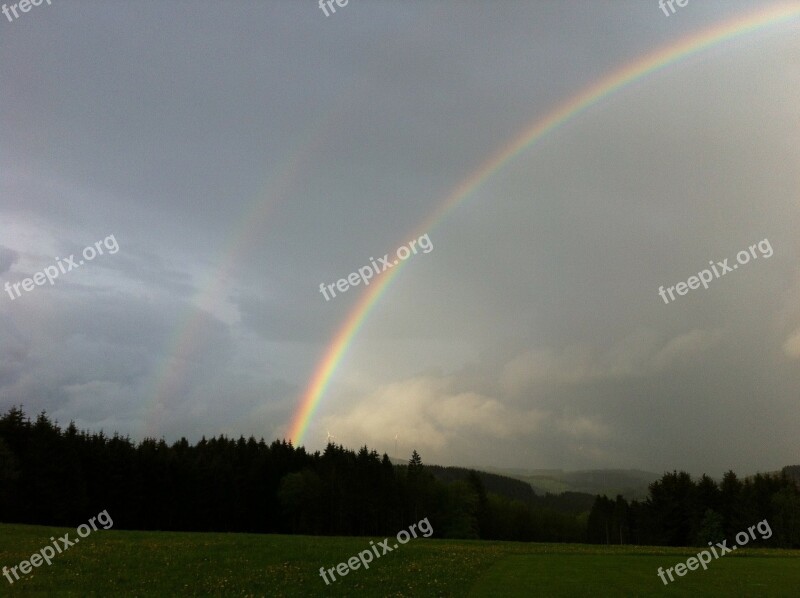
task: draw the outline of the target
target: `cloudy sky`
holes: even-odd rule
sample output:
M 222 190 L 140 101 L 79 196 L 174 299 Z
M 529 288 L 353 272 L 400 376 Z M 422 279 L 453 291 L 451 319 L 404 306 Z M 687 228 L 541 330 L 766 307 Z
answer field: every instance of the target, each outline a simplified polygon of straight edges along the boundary
M 0 294 L 0 411 L 21 403 L 30 415 L 45 410 L 64 424 L 171 440 L 220 434 L 282 437 L 337 332 L 369 289 L 358 285 L 326 301 L 319 290 L 426 232 L 434 249 L 410 256 L 368 314 L 326 389 L 303 442 L 313 451 L 324 447 L 328 432 L 348 447 L 364 445 L 404 457 L 416 446 L 426 462 L 497 467 L 685 469 L 719 476 L 728 467 L 746 473 L 800 462 L 800 294 L 798 194 L 800 187 L 800 17 L 760 28 L 683 58 L 606 96 L 509 160 L 441 219 L 430 218 L 454 190 L 531 125 L 598 81 L 649 54 L 699 32 L 787 3 L 693 0 L 667 17 L 654 0 L 558 1 L 353 0 L 326 17 L 314 0 L 141 2 L 56 0 L 0 23 L 0 285 L 18 283 L 99 241 L 105 253 L 43 285 Z M 666 304 L 657 289 L 671 286 L 766 239 L 749 263 Z

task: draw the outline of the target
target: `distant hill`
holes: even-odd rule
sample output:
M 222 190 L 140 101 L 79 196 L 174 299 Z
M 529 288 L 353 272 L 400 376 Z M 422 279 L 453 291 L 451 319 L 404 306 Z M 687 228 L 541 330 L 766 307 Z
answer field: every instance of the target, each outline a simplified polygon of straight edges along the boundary
M 549 470 L 541 469 L 530 470 L 507 468 L 468 468 L 425 465 L 439 481 L 448 482 L 466 479 L 470 471 L 477 472 L 487 492 L 528 503 L 536 503 L 564 513 L 578 513 L 590 511 L 596 495 L 603 494 L 612 498 L 620 494 L 627 500 L 644 500 L 649 494 L 649 484 L 661 478 L 663 474 L 633 469 L 618 469 L 567 471 L 556 469 Z M 800 465 L 785 466 L 781 471 L 768 472 L 777 476 L 783 472 L 800 486 Z M 405 460 L 393 459 L 396 464 L 406 464 Z
M 641 500 L 647 496 L 649 484 L 661 478 L 662 474 L 638 470 L 628 470 L 618 469 L 577 471 L 551 470 L 533 470 L 486 468 L 490 472 L 511 477 L 528 483 L 537 494 L 570 492 L 585 493 L 592 495 L 603 494 L 613 497 L 619 494 L 629 500 Z
M 474 470 L 478 475 L 484 487 L 488 493 L 500 495 L 512 499 L 528 503 L 534 498 L 534 492 L 530 485 L 520 480 L 511 477 L 482 471 Z M 426 465 L 426 469 L 430 471 L 437 480 L 448 483 L 467 479 L 470 469 L 458 467 L 447 467 L 436 465 Z
M 487 493 L 499 495 L 531 505 L 536 505 L 562 513 L 575 515 L 590 512 L 596 496 L 590 494 L 570 491 L 554 494 L 549 492 L 538 495 L 528 482 L 509 476 L 458 467 L 446 467 L 434 465 L 425 466 L 434 476 L 437 480 L 447 483 L 466 479 L 470 471 L 475 471 L 479 477 Z
M 502 480 L 515 480 L 529 486 L 537 496 L 543 497 L 547 494 L 559 495 L 565 493 L 587 494 L 593 497 L 599 494 L 604 494 L 612 498 L 619 494 L 628 500 L 644 500 L 649 494 L 649 484 L 661 478 L 663 474 L 633 469 L 618 469 L 567 471 L 559 469 L 538 469 L 528 470 L 516 468 L 480 467 L 467 468 L 459 467 L 430 466 L 426 464 L 427 467 L 448 471 L 435 476 L 443 481 L 452 481 L 465 478 L 470 470 L 478 471 L 488 492 L 522 500 L 528 500 L 528 492 L 517 485 Z M 407 465 L 407 460 L 396 458 L 390 458 L 395 465 Z M 576 501 L 580 503 L 585 502 L 585 497 Z
M 488 493 L 496 494 L 514 500 L 519 500 L 528 503 L 532 500 L 535 494 L 530 484 L 515 477 L 473 468 L 466 468 L 454 466 L 446 466 L 425 464 L 426 469 L 430 471 L 437 480 L 447 483 L 466 480 L 471 471 L 476 471 L 484 487 Z M 390 457 L 391 462 L 395 465 L 404 466 L 408 464 L 408 460 Z

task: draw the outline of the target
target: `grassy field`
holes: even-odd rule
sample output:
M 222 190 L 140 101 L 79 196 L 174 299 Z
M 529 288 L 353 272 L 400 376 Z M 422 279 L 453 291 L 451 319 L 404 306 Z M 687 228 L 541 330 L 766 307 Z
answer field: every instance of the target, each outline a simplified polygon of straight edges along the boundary
M 657 567 L 671 567 L 698 552 L 687 549 L 550 544 L 434 540 L 416 539 L 374 561 L 368 570 L 358 569 L 327 587 L 318 574 L 320 566 L 330 568 L 369 547 L 369 541 L 383 539 L 231 534 L 131 532 L 112 530 L 93 533 L 74 546 L 13 584 L 0 576 L 0 595 L 81 596 L 554 596 L 797 596 L 800 585 L 800 551 L 742 549 L 711 562 L 709 569 L 690 572 L 665 587 L 656 575 Z M 66 532 L 74 540 L 76 530 L 0 524 L 0 566 L 15 566 Z

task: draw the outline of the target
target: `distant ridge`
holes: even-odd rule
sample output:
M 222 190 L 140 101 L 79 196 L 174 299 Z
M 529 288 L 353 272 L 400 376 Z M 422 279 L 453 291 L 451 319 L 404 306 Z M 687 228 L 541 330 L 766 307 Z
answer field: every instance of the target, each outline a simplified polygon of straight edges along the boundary
M 661 478 L 663 474 L 633 469 L 613 469 L 566 471 L 558 469 L 537 469 L 531 470 L 517 469 L 485 468 L 490 472 L 508 476 L 528 483 L 537 494 L 551 493 L 556 494 L 566 492 L 587 493 L 592 495 L 603 494 L 613 497 L 619 494 L 629 500 L 641 500 L 648 496 L 649 484 Z
M 470 470 L 478 473 L 487 491 L 496 494 L 518 500 L 528 501 L 532 495 L 543 496 L 547 494 L 559 495 L 566 493 L 574 494 L 605 495 L 611 497 L 621 495 L 628 500 L 644 500 L 649 494 L 649 484 L 662 478 L 664 474 L 635 469 L 607 469 L 567 471 L 560 469 L 535 469 L 484 467 L 463 467 L 432 465 L 426 465 L 439 480 L 448 482 L 465 479 Z M 800 465 L 789 465 L 780 470 L 758 473 L 776 475 L 784 474 L 800 486 Z M 407 459 L 390 458 L 395 465 L 407 465 Z M 739 479 L 753 478 L 754 474 Z
M 425 467 L 433 474 L 435 478 L 443 482 L 448 483 L 461 480 L 465 480 L 471 471 L 475 471 L 480 479 L 487 493 L 496 494 L 514 500 L 519 500 L 528 503 L 534 499 L 534 492 L 530 485 L 520 480 L 511 477 L 478 470 L 451 466 L 447 467 L 436 465 L 429 465 Z

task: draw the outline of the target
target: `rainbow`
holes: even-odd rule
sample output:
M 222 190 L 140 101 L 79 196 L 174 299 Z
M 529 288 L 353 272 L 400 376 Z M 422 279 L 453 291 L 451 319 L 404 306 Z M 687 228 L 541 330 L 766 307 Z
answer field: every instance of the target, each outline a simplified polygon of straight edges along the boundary
M 787 22 L 800 16 L 800 5 L 793 3 L 775 6 L 739 17 L 689 36 L 643 57 L 615 71 L 585 88 L 525 128 L 521 134 L 481 164 L 455 188 L 407 239 L 412 239 L 431 231 L 439 221 L 507 163 L 558 127 L 608 96 L 639 79 L 662 69 L 685 58 L 718 44 L 774 25 Z M 296 444 L 301 444 L 310 423 L 339 365 L 345 356 L 350 345 L 371 312 L 402 268 L 402 263 L 374 280 L 351 310 L 324 352 L 302 396 L 289 428 L 288 438 Z
M 166 356 L 155 370 L 152 381 L 145 392 L 149 404 L 145 411 L 144 431 L 146 436 L 153 437 L 161 422 L 162 416 L 168 412 L 167 405 L 171 397 L 185 395 L 184 384 L 189 379 L 188 372 L 192 359 L 203 345 L 203 322 L 209 308 L 224 302 L 227 291 L 227 283 L 236 267 L 258 238 L 264 236 L 268 216 L 272 216 L 280 203 L 289 197 L 294 183 L 313 168 L 311 160 L 351 107 L 353 99 L 370 80 L 366 76 L 338 99 L 338 107 L 322 111 L 317 117 L 310 119 L 291 152 L 287 153 L 282 161 L 272 169 L 273 175 L 265 190 L 232 228 L 231 240 L 219 252 L 220 256 L 196 286 L 197 291 L 189 302 L 190 306 L 178 321 L 173 332 L 165 341 L 164 352 Z M 377 56 L 372 59 L 373 66 L 380 64 Z
M 193 356 L 203 344 L 202 333 L 208 308 L 224 301 L 231 275 L 241 258 L 258 238 L 263 236 L 267 219 L 289 195 L 292 184 L 310 168 L 309 159 L 330 131 L 336 115 L 332 113 L 318 120 L 307 128 L 295 151 L 290 153 L 273 170 L 276 174 L 262 201 L 255 201 L 250 208 L 245 210 L 239 223 L 232 228 L 239 232 L 231 238 L 214 267 L 209 269 L 205 278 L 196 285 L 197 291 L 190 302 L 192 306 L 180 319 L 173 334 L 167 339 L 164 352 L 167 356 L 156 371 L 150 389 L 146 392 L 151 404 L 146 410 L 144 429 L 145 436 L 154 437 L 163 416 L 166 412 L 169 398 L 182 395 L 181 387 L 189 377 L 188 372 Z

